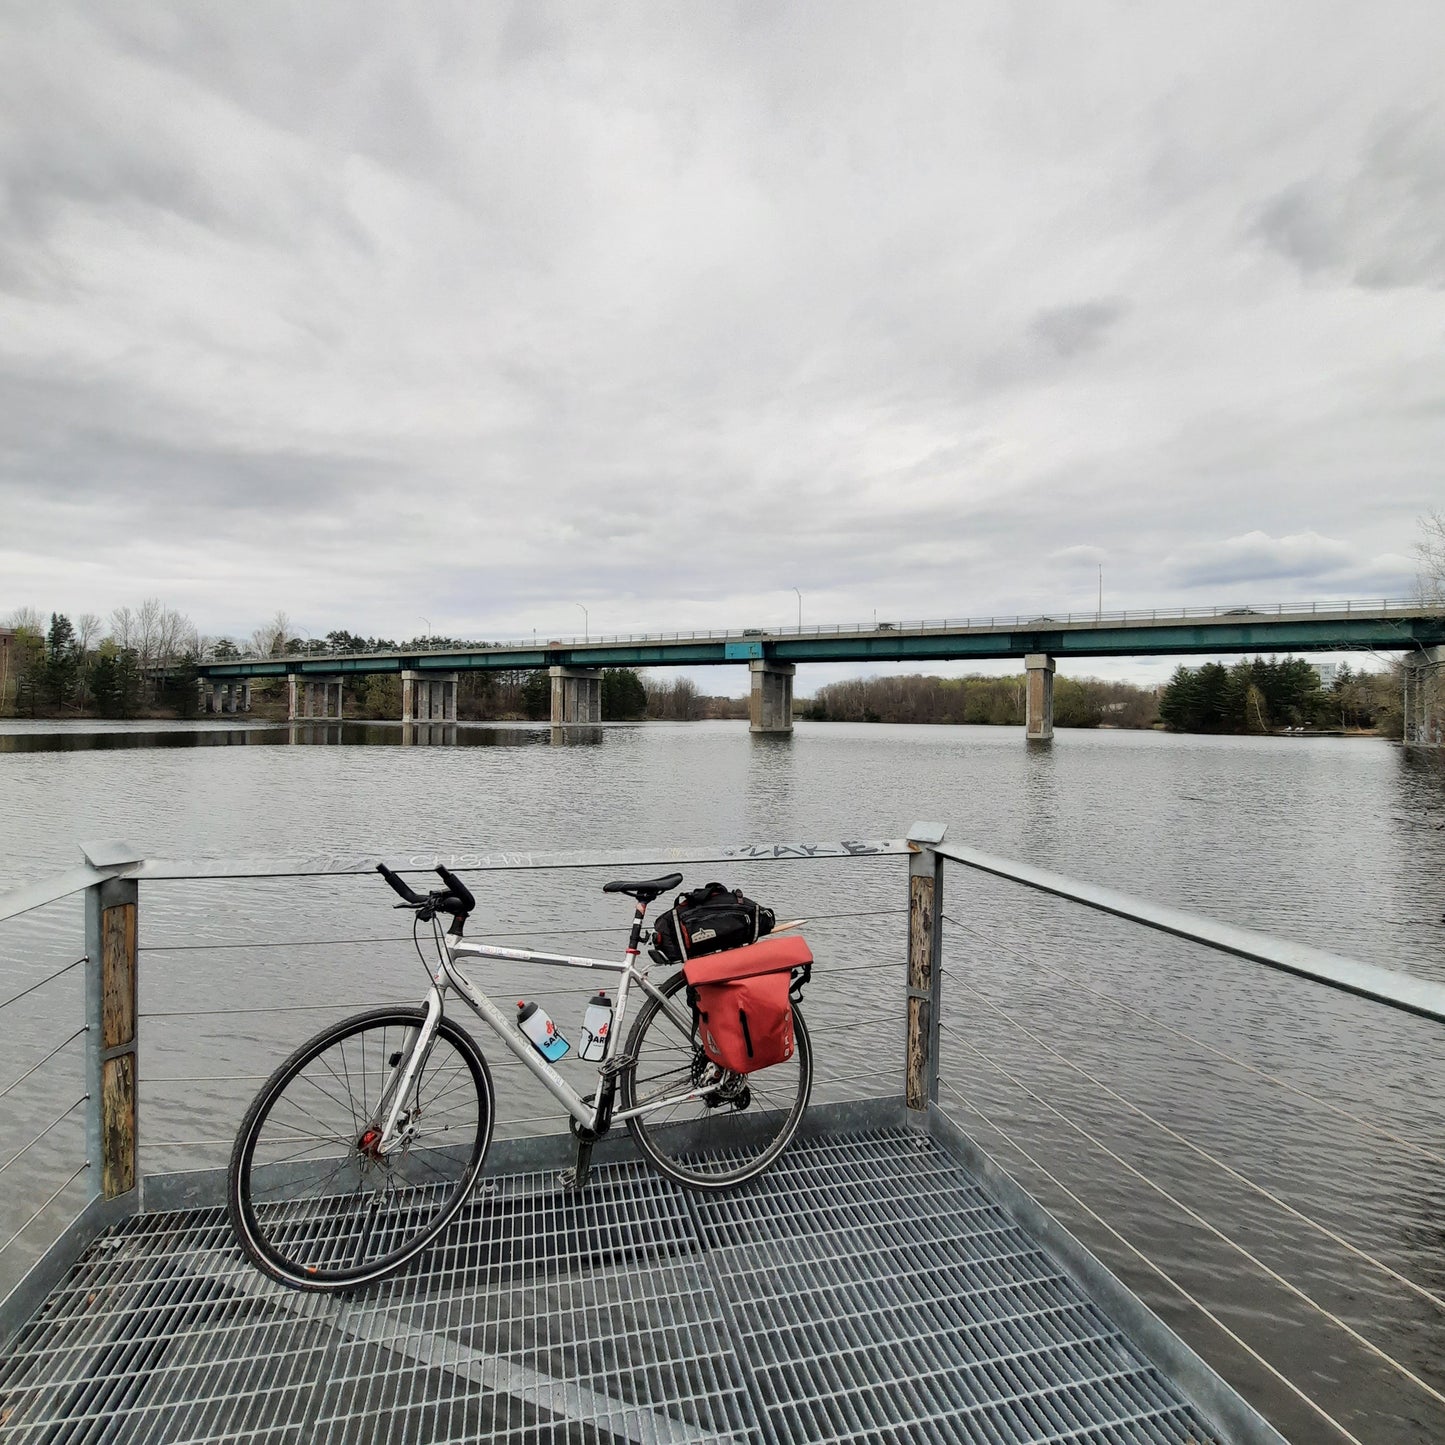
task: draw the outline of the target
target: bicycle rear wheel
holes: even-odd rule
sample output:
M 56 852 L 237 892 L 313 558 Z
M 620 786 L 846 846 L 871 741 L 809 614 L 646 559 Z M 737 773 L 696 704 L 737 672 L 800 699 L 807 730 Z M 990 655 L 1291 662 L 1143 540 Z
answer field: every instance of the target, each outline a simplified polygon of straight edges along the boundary
M 731 1188 L 765 1171 L 785 1149 L 797 1131 L 810 1095 L 813 1076 L 810 1039 L 800 1011 L 793 1006 L 794 1052 L 789 1060 L 746 1075 L 729 1073 L 709 1061 L 693 1037 L 681 971 L 660 986 L 667 1006 L 648 996 L 629 1035 L 625 1053 L 634 1062 L 619 1075 L 622 1110 L 655 1106 L 625 1120 L 636 1145 L 661 1173 L 688 1187 L 717 1191 Z M 711 1085 L 715 1091 L 703 1099 L 665 1101 Z
M 297 1288 L 327 1292 L 380 1279 L 405 1264 L 453 1219 L 476 1182 L 492 1135 L 494 1092 L 485 1060 L 469 1034 L 444 1017 L 400 1115 L 401 1141 L 384 1156 L 376 1147 L 374 1124 L 399 1081 L 426 1013 L 422 1008 L 391 1007 L 370 1011 L 342 1021 L 301 1046 L 267 1081 L 245 1116 L 230 1161 L 227 1196 L 229 1218 L 242 1251 L 268 1276 Z

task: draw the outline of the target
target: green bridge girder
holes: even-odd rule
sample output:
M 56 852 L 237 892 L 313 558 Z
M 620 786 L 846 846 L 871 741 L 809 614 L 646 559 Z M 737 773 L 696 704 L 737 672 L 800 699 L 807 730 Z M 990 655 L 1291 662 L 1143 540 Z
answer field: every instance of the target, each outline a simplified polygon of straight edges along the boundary
M 788 663 L 924 661 L 1021 658 L 1040 652 L 1059 658 L 1295 653 L 1322 651 L 1403 651 L 1445 644 L 1445 609 L 1421 607 L 1418 612 L 1230 616 L 1169 622 L 1067 622 L 1053 626 L 884 628 L 812 633 L 773 633 L 532 646 L 479 647 L 447 652 L 336 655 L 212 662 L 198 668 L 199 676 L 213 681 L 298 675 L 324 676 L 529 669 L 560 665 L 582 667 L 661 667 L 724 665 L 759 658 Z

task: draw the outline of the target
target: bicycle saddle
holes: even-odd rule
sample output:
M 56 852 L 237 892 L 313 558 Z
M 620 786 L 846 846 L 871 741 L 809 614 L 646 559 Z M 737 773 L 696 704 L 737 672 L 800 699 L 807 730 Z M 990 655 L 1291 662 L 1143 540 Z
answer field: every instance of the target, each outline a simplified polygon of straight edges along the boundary
M 682 873 L 672 873 L 654 879 L 637 881 L 620 880 L 609 882 L 603 885 L 603 891 L 607 893 L 623 893 L 634 897 L 644 904 L 650 903 L 662 893 L 675 888 L 683 881 Z

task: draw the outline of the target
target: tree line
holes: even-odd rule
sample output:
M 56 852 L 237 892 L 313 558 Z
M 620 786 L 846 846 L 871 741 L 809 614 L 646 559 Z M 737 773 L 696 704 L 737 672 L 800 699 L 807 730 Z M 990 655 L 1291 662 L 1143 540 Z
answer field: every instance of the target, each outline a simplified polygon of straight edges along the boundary
M 805 719 L 832 721 L 1023 726 L 1026 712 L 1026 675 L 991 677 L 973 675 L 957 678 L 911 675 L 844 680 L 821 687 L 803 711 Z M 1149 728 L 1156 722 L 1157 706 L 1154 692 L 1128 683 L 1056 677 L 1054 683 L 1054 721 L 1062 727 L 1098 727 Z
M 113 611 L 107 623 L 94 614 L 51 613 L 48 624 L 33 609 L 21 608 L 2 624 L 14 634 L 0 656 L 0 712 L 33 717 L 94 715 L 125 720 L 153 712 L 192 718 L 200 709 L 197 667 L 207 662 L 297 655 L 315 657 L 497 646 L 438 635 L 397 640 L 336 629 L 321 639 L 300 635 L 281 611 L 246 638 L 206 637 L 183 615 L 155 598 Z M 602 714 L 605 721 L 746 716 L 746 700 L 704 697 L 688 677 L 656 679 L 626 667 L 601 672 Z M 550 716 L 551 682 L 546 669 L 462 670 L 458 683 L 458 717 L 467 720 L 545 719 Z M 347 679 L 347 716 L 393 721 L 401 716 L 401 685 L 398 675 L 373 674 Z M 261 715 L 285 713 L 285 679 L 256 679 L 252 685 L 253 705 Z
M 31 608 L 20 608 L 4 623 L 12 633 L 0 667 L 0 710 L 30 716 L 90 712 L 109 718 L 134 717 L 153 706 L 184 715 L 194 715 L 197 705 L 196 668 L 202 644 L 190 619 L 152 597 L 136 608 L 121 607 L 111 613 L 108 630 L 98 615 L 83 612 L 73 621 L 64 613 L 51 613 L 48 624 Z
M 1401 686 L 1396 670 L 1358 673 L 1343 664 L 1327 690 L 1314 667 L 1300 658 L 1257 658 L 1237 660 L 1232 666 L 1212 662 L 1197 668 L 1179 666 L 1159 697 L 1159 718 L 1170 730 L 1196 732 L 1263 733 L 1293 729 L 1375 730 L 1397 738 L 1401 733 Z

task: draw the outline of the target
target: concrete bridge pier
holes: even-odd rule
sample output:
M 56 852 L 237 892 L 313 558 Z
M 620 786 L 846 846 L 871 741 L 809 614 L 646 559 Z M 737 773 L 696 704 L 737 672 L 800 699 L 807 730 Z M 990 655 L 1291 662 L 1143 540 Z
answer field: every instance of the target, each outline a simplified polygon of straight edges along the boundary
M 1445 646 L 1435 646 L 1406 654 L 1403 663 L 1403 739 L 1406 746 L 1445 747 Z
M 789 734 L 793 731 L 792 708 L 795 665 L 766 659 L 751 660 L 750 729 L 752 733 Z
M 1030 741 L 1051 741 L 1053 737 L 1053 683 L 1056 664 L 1054 658 L 1047 653 L 1025 654 L 1026 681 L 1026 739 Z
M 457 695 L 458 673 L 445 674 L 405 670 L 402 674 L 402 721 L 404 726 L 416 723 L 440 723 L 455 724 L 457 720 Z
M 548 669 L 551 682 L 551 704 L 550 719 L 553 727 L 576 724 L 594 725 L 602 722 L 601 677 L 598 669 L 561 666 L 553 666 Z
M 342 720 L 344 679 L 340 677 L 314 677 L 288 673 L 288 720 L 332 719 Z

